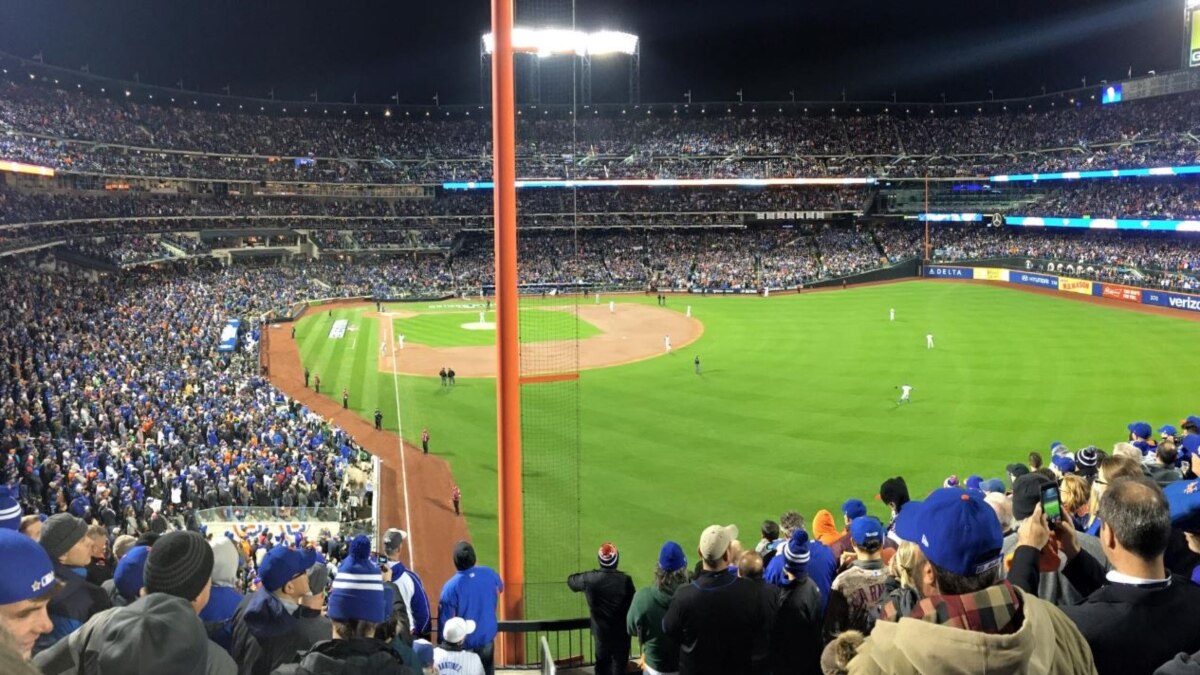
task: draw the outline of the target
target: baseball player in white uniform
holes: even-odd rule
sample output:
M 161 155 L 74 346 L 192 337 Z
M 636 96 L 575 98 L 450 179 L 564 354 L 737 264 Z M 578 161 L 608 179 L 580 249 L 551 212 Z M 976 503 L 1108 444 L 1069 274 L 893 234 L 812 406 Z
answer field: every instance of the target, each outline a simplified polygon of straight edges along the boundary
M 443 629 L 444 644 L 434 647 L 433 670 L 439 675 L 485 675 L 483 664 L 478 654 L 460 649 L 466 638 L 476 627 L 475 622 L 457 616 L 448 620 Z
M 398 348 L 402 351 L 404 348 L 405 335 L 399 334 L 397 338 L 398 342 Z
M 927 349 L 934 349 L 934 339 L 932 334 L 927 334 L 926 339 Z
M 670 353 L 671 349 L 671 345 L 670 336 L 666 335 L 664 338 L 664 348 L 666 353 Z
M 610 313 L 615 313 L 615 302 L 610 300 L 608 304 Z
M 895 311 L 892 307 L 889 311 L 889 319 L 890 321 L 894 321 L 895 317 Z
M 913 388 L 909 385 L 905 384 L 899 386 L 901 393 L 900 399 L 897 401 L 897 405 L 907 402 L 911 402 L 910 399 L 910 395 Z

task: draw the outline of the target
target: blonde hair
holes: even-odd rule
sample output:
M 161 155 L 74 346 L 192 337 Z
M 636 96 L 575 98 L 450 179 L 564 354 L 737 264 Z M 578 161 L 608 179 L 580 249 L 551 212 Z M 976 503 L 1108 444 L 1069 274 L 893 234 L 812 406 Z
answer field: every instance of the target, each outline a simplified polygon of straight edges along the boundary
M 1089 504 L 1091 489 L 1087 480 L 1077 474 L 1065 474 L 1062 479 L 1060 485 L 1060 493 L 1063 510 L 1068 514 L 1076 515 Z
M 1088 504 L 1088 526 L 1095 522 L 1099 509 L 1099 504 L 1104 492 L 1105 484 L 1122 477 L 1138 478 L 1144 475 L 1139 461 L 1125 456 L 1116 455 L 1104 458 L 1099 462 L 1097 478 L 1091 489 Z
M 1012 507 L 1008 497 L 1002 493 L 993 492 L 986 495 L 985 500 L 992 508 L 996 515 L 1004 532 L 1012 531 L 1014 523 L 1012 512 Z
M 889 563 L 889 574 L 898 580 L 902 586 L 920 590 L 917 567 L 922 558 L 918 547 L 914 542 L 902 541 Z
M 1112 457 L 1123 457 L 1131 459 L 1138 462 L 1142 460 L 1143 454 L 1140 449 L 1128 442 L 1120 442 L 1113 445 Z

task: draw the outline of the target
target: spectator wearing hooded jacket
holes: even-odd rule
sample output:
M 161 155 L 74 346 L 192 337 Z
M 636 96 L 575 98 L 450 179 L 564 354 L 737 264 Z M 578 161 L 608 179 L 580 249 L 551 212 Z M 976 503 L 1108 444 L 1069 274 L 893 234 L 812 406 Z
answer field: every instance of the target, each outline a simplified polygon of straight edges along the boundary
M 62 584 L 61 588 L 51 599 L 48 609 L 55 630 L 39 639 L 35 652 L 40 652 L 73 632 L 94 615 L 113 606 L 103 589 L 85 580 L 86 567 L 91 561 L 91 547 L 87 537 L 87 525 L 80 519 L 68 513 L 60 513 L 51 517 L 45 522 L 39 543 L 54 562 L 56 579 Z
M 274 675 L 341 675 L 345 673 L 357 673 L 375 675 L 418 675 L 405 665 L 400 654 L 385 642 L 373 638 L 376 628 L 387 620 L 390 603 L 380 567 L 371 560 L 371 542 L 365 535 L 358 535 L 351 541 L 348 556 L 341 564 L 334 579 L 328 601 L 328 616 L 332 623 L 332 639 L 318 642 L 300 656 L 298 663 L 282 665 L 273 671 Z
M 661 547 L 653 584 L 636 592 L 632 600 L 626 619 L 628 633 L 637 637 L 642 649 L 645 675 L 662 675 L 679 671 L 679 644 L 663 631 L 663 619 L 677 589 L 688 582 L 687 560 L 681 546 L 673 541 L 668 541 Z
M 461 541 L 454 546 L 453 559 L 457 572 L 443 587 L 439 603 L 439 632 L 444 622 L 456 616 L 475 623 L 476 629 L 465 638 L 464 649 L 478 653 L 488 675 L 494 673 L 493 644 L 497 631 L 496 609 L 499 595 L 503 590 L 503 583 L 497 573 L 489 567 L 477 565 L 475 550 L 469 542 Z M 445 637 L 439 633 L 439 642 Z
M 199 616 L 206 622 L 224 622 L 233 616 L 245 596 L 237 590 L 237 576 L 239 564 L 239 557 L 235 543 L 227 537 L 220 537 L 210 542 L 214 557 L 214 563 L 212 573 L 212 588 L 210 600 Z
M 604 543 L 597 552 L 599 569 L 570 575 L 567 580 L 568 587 L 574 592 L 583 592 L 589 606 L 592 631 L 596 641 L 596 663 L 595 672 L 599 675 L 623 675 L 628 664 L 630 649 L 630 637 L 625 628 L 625 622 L 635 591 L 631 577 L 617 569 L 619 564 L 619 550 L 611 543 Z
M 72 634 L 35 658 L 35 663 L 45 675 L 157 675 L 163 673 L 187 673 L 191 675 L 232 675 L 238 670 L 227 653 L 209 640 L 198 614 L 209 598 L 213 560 L 211 550 L 201 535 L 191 532 L 172 532 L 157 541 L 146 559 L 144 596 L 127 606 L 100 612 Z
M 239 675 L 266 675 L 279 666 L 292 661 L 299 651 L 304 651 L 331 635 L 331 623 L 317 611 L 301 604 L 310 591 L 307 572 L 315 562 L 316 556 L 312 550 L 297 551 L 281 545 L 273 548 L 263 557 L 258 569 L 262 587 L 244 599 L 231 619 L 232 653 L 238 665 Z
M 429 600 L 421 580 L 415 571 L 408 569 L 402 561 L 402 549 L 409 536 L 404 530 L 391 528 L 384 535 L 384 554 L 388 558 L 392 583 L 406 608 L 409 630 L 414 637 L 423 638 L 431 632 L 431 622 Z

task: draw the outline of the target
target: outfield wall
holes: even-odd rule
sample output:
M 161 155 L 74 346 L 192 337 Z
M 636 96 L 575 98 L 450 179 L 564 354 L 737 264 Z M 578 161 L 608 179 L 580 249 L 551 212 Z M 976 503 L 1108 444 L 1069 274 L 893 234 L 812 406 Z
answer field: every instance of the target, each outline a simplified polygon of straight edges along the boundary
M 1066 293 L 1073 293 L 1117 300 L 1130 303 L 1150 305 L 1191 312 L 1200 312 L 1200 296 L 1160 290 L 1154 290 L 1053 275 L 1000 268 L 938 265 L 928 265 L 922 269 L 925 278 L 944 279 L 987 280 L 1034 287 Z

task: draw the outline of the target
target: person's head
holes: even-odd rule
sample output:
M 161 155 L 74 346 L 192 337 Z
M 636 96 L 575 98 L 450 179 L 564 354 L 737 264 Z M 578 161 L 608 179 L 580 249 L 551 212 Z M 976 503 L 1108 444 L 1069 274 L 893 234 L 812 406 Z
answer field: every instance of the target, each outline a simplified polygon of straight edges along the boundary
M 36 542 L 18 532 L 5 528 L 0 528 L 0 558 L 3 562 L 4 573 L 0 575 L 0 628 L 11 635 L 19 652 L 27 659 L 31 656 L 34 645 L 39 637 L 54 630 L 47 612 L 47 605 L 57 586 L 51 559 L 45 550 Z
M 0 485 L 0 529 L 19 530 L 22 520 L 22 509 L 16 498 L 12 495 L 10 489 L 4 485 Z
M 130 535 L 120 535 L 115 540 L 113 544 L 113 556 L 118 562 L 128 554 L 130 550 L 137 545 L 137 539 Z
M 673 541 L 666 541 L 661 549 L 655 571 L 655 585 L 658 590 L 669 593 L 673 593 L 675 589 L 686 583 L 688 579 L 687 574 L 688 565 L 686 556 L 681 546 Z
M 107 554 L 107 530 L 101 525 L 89 525 L 87 533 L 87 537 L 90 549 L 90 556 L 94 559 L 105 558 Z
M 265 554 L 259 566 L 259 576 L 266 591 L 284 599 L 297 603 L 310 591 L 307 573 L 309 569 L 315 562 L 315 553 L 307 549 L 299 551 L 280 545 L 273 548 Z
M 845 501 L 842 506 L 842 510 L 845 525 L 849 526 L 853 520 L 866 515 L 867 511 L 865 504 L 859 499 L 852 498 Z
M 1075 462 L 1072 455 L 1054 455 L 1051 459 L 1051 469 L 1056 476 L 1060 477 L 1069 474 L 1076 472 Z
M 787 511 L 781 515 L 779 523 L 781 537 L 786 538 L 790 537 L 792 532 L 796 529 L 805 527 L 805 519 L 798 511 Z
M 1185 535 L 1188 547 L 1192 552 L 1200 553 L 1200 479 L 1176 481 L 1164 487 L 1163 491 L 1170 508 L 1171 523 L 1173 528 L 1181 530 Z
M 1017 463 L 1011 463 L 1006 466 L 1006 472 L 1009 478 L 1009 484 L 1012 485 L 1019 477 L 1030 473 L 1029 469 L 1025 464 Z
M 1178 451 L 1174 441 L 1166 440 L 1156 446 L 1156 457 L 1159 464 L 1170 467 L 1174 467 L 1178 456 Z
M 976 592 L 994 585 L 1001 579 L 1003 535 L 994 512 L 978 493 L 950 488 L 934 490 L 923 502 L 911 502 L 896 519 L 895 531 L 899 537 L 916 543 L 929 564 L 924 571 L 922 582 L 925 587 L 943 595 L 962 595 Z
M 1102 521 L 1099 538 L 1105 554 L 1118 571 L 1126 571 L 1139 563 L 1162 570 L 1163 556 L 1171 536 L 1170 508 L 1160 488 L 1149 479 L 1140 476 L 1117 478 L 1111 482 L 1100 502 L 1100 517 Z
M 1019 523 L 1030 517 L 1041 500 L 1042 491 L 1045 487 L 1056 484 L 1054 480 L 1043 475 L 1039 472 L 1034 472 L 1021 477 L 1014 482 L 1011 502 L 1013 519 Z
M 1006 495 L 1001 492 L 989 492 L 984 495 L 984 499 L 994 511 L 1004 533 L 1010 533 L 1015 527 L 1010 500 Z
M 726 569 L 730 565 L 729 550 L 730 544 L 737 538 L 738 530 L 735 525 L 722 526 L 718 525 L 711 525 L 702 532 L 697 550 L 704 569 L 711 571 L 718 571 Z
M 910 500 L 909 493 L 906 482 L 903 477 L 897 477 L 886 479 L 881 485 L 878 495 L 878 497 L 882 502 L 888 505 L 894 514 L 898 514 L 901 510 Z
M 364 535 L 358 535 L 350 543 L 348 557 L 342 562 L 334 579 L 328 602 L 328 616 L 334 624 L 334 639 L 347 639 L 372 636 L 376 627 L 388 618 L 389 602 L 378 566 L 371 559 L 371 541 Z
M 460 541 L 455 544 L 453 549 L 452 556 L 455 567 L 459 571 L 464 571 L 476 566 L 477 558 L 475 550 L 470 542 Z
M 209 543 L 213 551 L 214 561 L 212 576 L 213 585 L 220 587 L 236 587 L 237 574 L 239 565 L 239 557 L 236 544 L 229 537 L 219 536 Z
M 37 515 L 27 515 L 22 518 L 19 527 L 20 532 L 36 542 L 40 540 L 43 525 L 41 516 Z
M 1118 457 L 1124 457 L 1135 461 L 1140 462 L 1143 457 L 1142 451 L 1137 447 L 1128 442 L 1122 442 L 1114 444 L 1111 456 Z
M 1035 471 L 1043 466 L 1043 459 L 1040 453 L 1036 452 L 1030 452 L 1028 456 L 1028 465 L 1031 471 Z
M 58 513 L 48 519 L 44 524 L 39 542 L 52 560 L 69 567 L 85 567 L 91 562 L 91 544 L 87 537 L 88 527 L 84 521 L 68 513 Z
M 1076 452 L 1074 456 L 1077 473 L 1086 479 L 1090 483 L 1095 478 L 1100 460 L 1104 456 L 1104 452 L 1093 446 L 1088 446 Z
M 762 556 L 755 551 L 746 551 L 741 554 L 737 560 L 738 572 L 738 576 L 749 579 L 760 580 L 763 578 L 763 563 Z
M 403 530 L 392 528 L 386 531 L 383 542 L 384 550 L 384 554 L 391 562 L 400 561 L 401 557 L 401 550 L 405 542 L 408 538 L 408 533 Z
M 597 555 L 597 559 L 601 569 L 616 570 L 619 564 L 619 552 L 617 548 L 614 544 L 606 542 L 598 550 Z
M 442 632 L 444 641 L 447 645 L 456 646 L 461 646 L 465 641 L 468 636 L 474 632 L 476 628 L 476 624 L 473 620 L 469 620 L 459 617 L 455 617 L 448 620 L 445 625 Z
M 151 549 L 146 559 L 144 571 L 144 594 L 162 593 L 189 601 L 198 614 L 207 605 L 211 592 L 211 577 L 214 559 L 212 549 L 201 534 L 189 531 L 172 531 L 161 536 Z
M 807 566 L 810 561 L 811 555 L 808 533 L 801 528 L 793 532 L 783 550 L 785 575 L 791 580 L 803 578 L 807 575 Z
M 1144 440 L 1149 439 L 1153 433 L 1152 427 L 1149 423 L 1142 421 L 1130 423 L 1127 427 L 1130 441 Z
M 771 543 L 780 537 L 780 525 L 776 522 L 772 520 L 764 520 L 761 527 L 761 535 L 763 539 Z
M 1144 475 L 1140 461 L 1124 456 L 1117 455 L 1102 458 L 1098 464 L 1097 476 L 1092 485 L 1091 492 L 1090 513 L 1098 514 L 1100 501 L 1109 484 L 1118 478 L 1125 477 L 1139 477 Z
M 146 545 L 132 548 L 118 563 L 114 572 L 114 584 L 121 595 L 129 602 L 133 602 L 140 596 L 144 583 L 144 568 L 150 549 Z
M 1064 513 L 1075 515 L 1087 506 L 1090 495 L 1091 486 L 1086 479 L 1081 476 L 1073 474 L 1064 475 L 1059 484 L 1061 503 Z
M 735 539 L 730 543 L 729 552 L 730 565 L 736 565 L 745 549 L 739 539 Z
M 879 557 L 886 531 L 880 520 L 872 516 L 863 515 L 856 518 L 850 523 L 848 528 L 853 548 L 859 559 L 875 559 Z
M 901 541 L 888 564 L 889 574 L 896 579 L 902 586 L 916 590 L 920 594 L 924 595 L 924 588 L 921 584 L 925 559 L 916 543 L 907 541 Z

